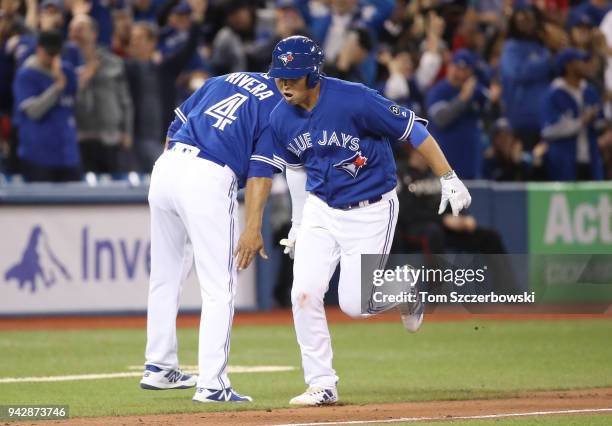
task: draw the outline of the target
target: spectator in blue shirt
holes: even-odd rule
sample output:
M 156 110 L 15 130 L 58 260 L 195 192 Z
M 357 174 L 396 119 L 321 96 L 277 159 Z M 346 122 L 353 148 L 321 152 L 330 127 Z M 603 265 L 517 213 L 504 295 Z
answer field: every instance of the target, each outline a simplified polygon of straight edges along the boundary
M 62 0 L 43 0 L 40 4 L 38 12 L 38 28 L 39 32 L 54 31 L 62 32 L 65 24 L 64 10 Z M 15 63 L 17 67 L 21 66 L 30 55 L 34 54 L 37 43 L 37 37 L 36 33 L 27 33 L 19 35 L 17 40 L 15 46 L 11 47 L 11 52 L 14 57 Z M 61 54 L 62 61 L 68 62 L 75 68 L 81 66 L 83 63 L 82 55 L 77 46 L 71 42 L 64 42 Z
M 160 31 L 158 47 L 163 59 L 164 58 L 170 57 L 186 45 L 189 37 L 189 31 L 193 23 L 191 5 L 186 1 L 181 1 L 171 9 L 167 21 L 167 25 Z M 177 80 L 177 96 L 174 101 L 177 105 L 182 103 L 186 99 L 198 88 L 200 87 L 209 76 L 209 66 L 196 48 Z
M 43 32 L 39 35 L 35 55 L 30 56 L 18 71 L 14 83 L 14 91 L 16 114 L 19 119 L 19 137 L 18 154 L 22 164 L 22 172 L 26 181 L 44 181 L 61 182 L 81 179 L 80 161 L 77 143 L 74 113 L 74 104 L 77 87 L 76 75 L 70 64 L 61 61 L 60 54 L 62 50 L 63 36 L 58 32 Z
M 571 46 L 589 53 L 591 58 L 588 65 L 589 71 L 588 79 L 595 85 L 600 92 L 605 91 L 604 74 L 604 69 L 608 55 L 607 46 L 604 40 L 599 37 L 599 31 L 594 25 L 592 18 L 587 13 L 581 14 L 570 14 L 567 23 Z
M 426 107 L 430 123 L 429 130 L 438 142 L 444 153 L 452 164 L 458 175 L 465 179 L 475 179 L 480 177 L 483 145 L 483 133 L 481 120 L 488 106 L 489 100 L 486 89 L 478 83 L 474 70 L 476 63 L 476 56 L 466 49 L 461 49 L 454 53 L 445 78 L 432 87 L 426 98 Z M 496 89 L 491 97 L 494 102 L 498 100 L 500 93 Z
M 603 176 L 603 165 L 597 141 L 598 132 L 605 130 L 605 123 L 602 112 L 602 106 L 599 94 L 593 85 L 587 82 L 586 78 L 589 54 L 570 47 L 558 53 L 556 60 L 561 76 L 553 81 L 544 97 L 541 130 L 543 138 L 550 143 L 544 165 L 548 179 L 564 181 L 585 180 L 601 180 Z
M 390 17 L 394 8 L 394 2 L 390 0 L 369 0 L 361 3 L 356 0 L 331 0 L 329 9 L 322 13 L 312 13 L 309 24 L 313 35 L 325 53 L 325 58 L 327 62 L 335 61 L 343 48 L 345 40 L 350 30 L 356 26 L 361 26 L 367 29 L 375 41 L 386 19 Z
M 510 19 L 508 39 L 504 44 L 501 57 L 500 66 L 501 80 L 503 88 L 503 95 L 502 99 L 506 114 L 515 133 L 522 141 L 526 149 L 530 150 L 539 140 L 539 116 L 540 112 L 539 103 L 534 101 L 543 97 L 554 74 L 554 62 L 550 51 L 540 40 L 538 33 L 538 21 L 535 9 L 523 7 L 517 10 Z

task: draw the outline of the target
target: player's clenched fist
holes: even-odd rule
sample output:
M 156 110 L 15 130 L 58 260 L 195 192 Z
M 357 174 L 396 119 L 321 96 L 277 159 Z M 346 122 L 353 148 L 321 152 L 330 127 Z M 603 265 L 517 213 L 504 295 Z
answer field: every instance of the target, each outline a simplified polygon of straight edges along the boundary
M 440 178 L 441 186 L 441 201 L 438 214 L 443 214 L 450 202 L 450 204 L 453 216 L 457 216 L 461 210 L 470 206 L 471 202 L 471 197 L 468 190 L 461 180 L 456 175 L 453 170 Z

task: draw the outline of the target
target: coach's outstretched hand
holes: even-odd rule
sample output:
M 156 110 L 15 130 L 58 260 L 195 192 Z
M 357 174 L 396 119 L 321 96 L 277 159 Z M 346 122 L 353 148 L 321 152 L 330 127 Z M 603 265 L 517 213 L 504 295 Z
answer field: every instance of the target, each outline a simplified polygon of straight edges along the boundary
M 465 208 L 469 207 L 471 203 L 471 197 L 468 190 L 461 180 L 456 175 L 454 171 L 452 171 L 440 178 L 441 186 L 441 201 L 438 214 L 443 214 L 450 202 L 450 204 L 453 216 L 458 216 L 459 212 Z
M 263 238 L 261 232 L 256 230 L 247 229 L 242 234 L 238 242 L 236 250 L 234 252 L 234 256 L 237 257 L 237 267 L 239 271 L 247 268 L 255 257 L 258 252 L 263 259 L 268 259 L 264 246 Z

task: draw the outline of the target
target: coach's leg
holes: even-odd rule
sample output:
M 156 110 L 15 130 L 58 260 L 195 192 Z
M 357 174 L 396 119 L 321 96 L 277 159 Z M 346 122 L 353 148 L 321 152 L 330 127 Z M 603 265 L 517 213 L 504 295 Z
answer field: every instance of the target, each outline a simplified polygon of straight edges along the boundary
M 202 311 L 199 334 L 199 349 L 198 353 L 199 371 L 197 387 L 218 390 L 231 387 L 227 372 L 234 307 L 234 300 L 237 284 L 237 273 L 233 254 L 239 234 L 238 227 L 238 203 L 236 198 L 237 182 L 235 177 L 228 168 L 223 168 L 213 163 L 196 159 L 194 173 L 191 185 L 187 184 L 180 196 L 182 208 L 181 215 L 186 218 L 187 229 L 193 245 L 196 269 L 200 285 L 202 300 Z
M 162 165 L 154 170 L 149 195 L 151 230 L 151 266 L 147 318 L 147 343 L 145 355 L 147 364 L 151 364 L 164 369 L 173 369 L 178 367 L 176 328 L 176 319 L 182 282 L 190 271 L 193 261 L 193 256 L 184 225 L 169 201 L 168 186 L 167 180 L 171 176 L 164 176 L 166 165 Z
M 354 317 L 359 317 L 384 311 L 396 306 L 398 304 L 376 304 L 370 299 L 374 288 L 371 281 L 361 283 L 361 254 L 368 254 L 376 255 L 372 262 L 372 269 L 381 269 L 385 266 L 391 247 L 398 215 L 399 203 L 394 193 L 393 196 L 370 206 L 347 211 L 335 211 L 335 222 L 339 229 L 338 233 L 341 250 L 340 269 L 340 275 L 338 291 L 340 308 L 348 315 Z M 361 285 L 367 286 L 362 293 Z M 366 299 L 362 302 L 362 294 Z
M 297 339 L 301 351 L 305 382 L 310 386 L 327 388 L 334 387 L 338 379 L 332 365 L 333 355 L 331 345 L 331 339 L 327 324 L 323 301 L 329 282 L 338 263 L 339 255 L 338 247 L 330 231 L 325 224 L 327 220 L 327 206 L 322 206 L 320 200 L 313 200 L 311 195 L 305 204 L 302 222 L 296 241 L 294 267 L 294 279 L 291 295 L 293 315 Z

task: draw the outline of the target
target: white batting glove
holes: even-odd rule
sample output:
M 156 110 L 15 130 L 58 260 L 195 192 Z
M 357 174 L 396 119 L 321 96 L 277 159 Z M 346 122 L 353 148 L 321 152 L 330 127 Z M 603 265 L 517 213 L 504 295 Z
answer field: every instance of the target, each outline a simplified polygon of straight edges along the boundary
M 284 247 L 283 254 L 288 254 L 291 259 L 294 259 L 295 251 L 295 244 L 297 235 L 299 228 L 300 224 L 293 224 L 289 232 L 288 237 L 280 240 L 279 244 Z
M 458 216 L 459 212 L 465 208 L 469 207 L 471 203 L 471 197 L 468 190 L 461 180 L 456 175 L 453 170 L 440 178 L 441 186 L 441 201 L 438 214 L 443 214 L 450 202 L 453 216 Z

